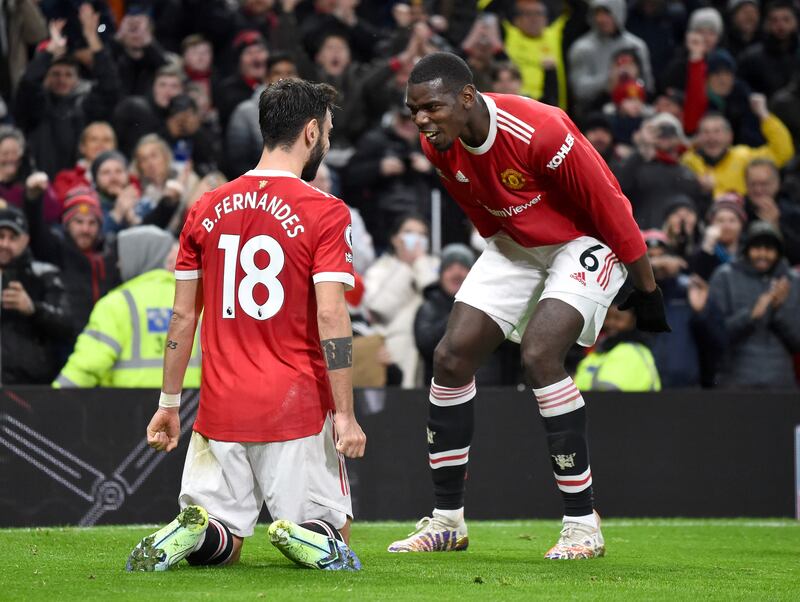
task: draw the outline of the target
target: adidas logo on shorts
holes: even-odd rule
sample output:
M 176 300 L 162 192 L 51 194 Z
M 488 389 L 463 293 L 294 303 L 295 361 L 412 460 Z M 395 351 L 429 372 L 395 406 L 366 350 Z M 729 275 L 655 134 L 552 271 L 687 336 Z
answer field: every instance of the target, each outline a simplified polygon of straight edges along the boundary
M 570 277 L 574 279 L 584 286 L 586 286 L 585 272 L 575 272 L 570 275 Z

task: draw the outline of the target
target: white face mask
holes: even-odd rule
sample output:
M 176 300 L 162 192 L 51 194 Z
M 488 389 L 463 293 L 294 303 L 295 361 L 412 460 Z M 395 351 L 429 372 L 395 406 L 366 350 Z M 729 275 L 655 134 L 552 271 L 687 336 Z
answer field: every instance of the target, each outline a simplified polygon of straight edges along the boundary
M 399 234 L 403 245 L 407 251 L 411 251 L 416 248 L 420 247 L 425 254 L 428 250 L 428 240 L 426 236 L 416 232 L 407 232 Z

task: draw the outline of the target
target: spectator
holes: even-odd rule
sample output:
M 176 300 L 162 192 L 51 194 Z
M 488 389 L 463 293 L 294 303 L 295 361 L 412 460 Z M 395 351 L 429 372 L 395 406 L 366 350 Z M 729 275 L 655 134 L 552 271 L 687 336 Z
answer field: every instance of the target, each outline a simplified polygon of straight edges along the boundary
M 240 31 L 247 30 L 259 32 L 268 43 L 272 50 L 282 49 L 286 50 L 290 49 L 302 51 L 302 38 L 295 13 L 295 7 L 300 0 L 240 0 L 238 10 L 235 15 L 234 31 Z
M 251 169 L 257 164 L 263 149 L 263 142 L 258 119 L 258 103 L 265 86 L 258 86 L 250 98 L 240 103 L 233 112 L 229 120 L 225 140 L 225 170 L 228 178 L 234 178 Z M 283 53 L 272 53 L 267 62 L 267 77 L 266 86 L 282 79 L 298 77 L 297 67 L 295 61 L 290 55 Z
M 362 80 L 364 73 L 360 65 L 352 61 L 347 37 L 339 33 L 332 32 L 325 35 L 320 41 L 314 56 L 316 67 L 315 81 L 325 82 L 335 87 L 339 92 L 333 114 L 333 120 L 338 126 L 333 129 L 330 136 L 331 148 L 327 156 L 329 166 L 339 169 L 344 167 L 354 151 L 353 145 L 366 127 L 362 98 Z
M 106 151 L 98 155 L 91 165 L 91 175 L 94 187 L 98 195 L 103 213 L 103 234 L 116 233 L 135 222 L 135 209 L 140 198 L 140 190 L 138 182 L 132 181 L 127 170 L 127 161 L 124 155 L 117 151 Z
M 30 227 L 30 247 L 35 257 L 57 266 L 60 270 L 65 286 L 66 296 L 70 309 L 71 338 L 67 346 L 70 352 L 76 338 L 86 324 L 94 304 L 120 282 L 117 264 L 116 247 L 112 239 L 105 237 L 102 232 L 103 212 L 96 194 L 89 188 L 76 188 L 69 193 L 65 202 L 62 217 L 63 230 L 50 229 L 43 218 L 42 197 L 48 185 L 47 175 L 39 171 L 31 175 L 26 182 L 26 200 L 25 211 Z
M 318 48 L 317 43 L 329 34 L 334 33 L 344 38 L 347 44 L 353 51 L 358 61 L 366 63 L 373 59 L 376 44 L 378 40 L 377 30 L 368 22 L 360 18 L 355 10 L 360 0 L 313 0 L 313 12 L 301 20 L 301 35 L 306 48 L 311 55 L 316 54 L 311 49 Z
M 179 231 L 182 225 L 179 221 L 186 207 L 190 193 L 199 184 L 199 179 L 188 162 L 179 172 L 174 165 L 172 152 L 164 140 L 155 134 L 149 134 L 141 139 L 134 152 L 133 171 L 137 176 L 142 192 L 134 211 L 138 220 L 143 220 L 153 212 L 157 212 L 153 217 L 160 215 L 156 221 L 173 231 Z
M 780 191 L 780 175 L 775 165 L 767 159 L 756 159 L 747 166 L 745 178 L 747 187 L 747 195 L 745 199 L 745 207 L 750 220 L 761 220 L 769 223 L 782 234 L 784 253 L 790 265 L 800 265 L 800 205 L 793 201 Z
M 770 96 L 788 84 L 792 76 L 800 71 L 800 37 L 798 37 L 798 21 L 796 9 L 791 0 L 772 0 L 766 4 L 764 29 L 765 35 L 763 41 L 744 52 L 741 57 L 740 73 L 744 80 L 756 91 Z
M 676 251 L 668 237 L 660 230 L 648 230 L 643 233 L 656 280 L 663 293 L 667 318 L 672 329 L 670 333 L 654 335 L 650 341 L 650 347 L 664 388 L 713 386 L 716 366 L 724 344 L 722 316 L 714 305 L 708 303 L 708 283 L 698 275 L 687 275 L 687 262 Z
M 522 93 L 532 98 L 558 106 L 566 111 L 567 105 L 567 84 L 562 45 L 563 30 L 569 16 L 565 12 L 549 23 L 546 4 L 538 0 L 516 0 L 511 21 L 504 21 L 505 49 L 508 56 L 518 67 L 522 76 Z
M 2 311 L 0 315 L 0 361 L 2 365 L 1 380 L 3 386 L 26 384 L 44 384 L 50 381 L 58 371 L 56 348 L 71 336 L 69 314 L 63 286 L 58 269 L 54 266 L 34 260 L 28 247 L 29 241 L 28 224 L 21 210 L 2 201 L 0 205 L 0 271 L 2 275 Z
M 406 48 L 399 53 L 386 59 L 378 59 L 364 73 L 361 88 L 361 92 L 366 125 L 373 127 L 379 123 L 384 114 L 395 106 L 405 103 L 405 90 L 409 75 L 416 61 L 427 53 L 429 45 L 425 38 L 426 28 L 422 26 L 415 26 L 411 31 Z
M 710 110 L 724 115 L 733 129 L 734 143 L 757 147 L 765 142 L 760 130 L 759 120 L 751 108 L 749 87 L 741 80 L 736 78 L 736 64 L 732 56 L 726 50 L 718 49 L 710 53 L 704 58 L 702 52 L 703 41 L 697 33 L 687 35 L 687 42 L 690 46 L 684 112 L 684 126 L 689 134 L 693 134 L 701 117 Z
M 644 119 L 653 114 L 653 108 L 646 104 L 646 92 L 642 81 L 628 76 L 624 76 L 619 78 L 611 94 L 612 103 L 605 105 L 604 110 L 609 119 L 612 134 L 618 146 L 623 144 L 626 148 L 625 152 L 630 154 L 633 135 L 640 127 Z
M 700 121 L 694 149 L 688 150 L 682 157 L 681 162 L 695 173 L 704 191 L 715 196 L 731 191 L 743 195 L 746 189 L 744 175 L 746 165 L 754 159 L 760 157 L 769 158 L 779 167 L 784 166 L 791 158 L 794 152 L 791 135 L 778 118 L 768 112 L 765 97 L 755 94 L 751 99 L 752 108 L 761 121 L 761 131 L 767 141 L 765 145 L 756 148 L 743 145 L 732 146 L 733 134 L 730 124 L 724 116 L 712 113 L 705 116 Z
M 424 364 L 423 383 L 430 383 L 433 377 L 433 352 L 445 333 L 447 323 L 455 300 L 455 296 L 475 261 L 475 256 L 469 247 L 456 243 L 445 247 L 442 251 L 439 277 L 437 281 L 427 286 L 423 291 L 424 300 L 418 309 L 414 321 L 414 336 L 416 345 Z M 483 384 L 501 384 L 496 382 Z
M 579 38 L 571 47 L 568 54 L 569 72 L 569 79 L 578 112 L 584 112 L 598 102 L 607 88 L 608 78 L 614 55 L 623 48 L 633 48 L 636 54 L 642 71 L 642 78 L 648 90 L 653 90 L 653 78 L 650 66 L 649 52 L 645 42 L 625 30 L 626 6 L 624 0 L 591 0 L 591 19 L 592 31 Z
M 575 377 L 575 386 L 582 391 L 607 391 L 638 392 L 661 391 L 661 384 L 658 372 L 652 354 L 644 341 L 643 334 L 636 329 L 633 311 L 621 311 L 615 303 L 608 308 L 603 327 L 604 336 L 593 349 L 578 365 Z
M 673 89 L 669 89 L 656 96 L 653 106 L 656 113 L 667 113 L 676 117 L 683 124 L 683 108 L 685 99 L 685 95 L 681 90 Z
M 581 131 L 593 147 L 601 156 L 610 167 L 615 168 L 624 158 L 623 154 L 618 148 L 614 139 L 611 124 L 607 116 L 600 112 L 595 112 L 587 115 L 581 121 Z
M 161 131 L 165 126 L 169 104 L 173 97 L 184 93 L 184 84 L 182 72 L 175 65 L 168 65 L 158 70 L 154 78 L 152 88 L 147 96 L 136 96 L 123 99 L 117 106 L 113 115 L 113 125 L 119 139 L 119 148 L 126 156 L 130 156 L 139 140 L 144 135 Z
M 374 261 L 376 256 L 372 237 L 366 227 L 363 219 L 358 209 L 348 205 L 351 217 L 351 234 L 353 254 L 353 267 L 356 274 L 365 274 L 367 269 Z M 310 183 L 321 191 L 334 195 L 331 171 L 324 161 L 319 167 L 315 179 Z M 363 281 L 361 294 L 363 298 Z
M 157 40 L 153 36 L 154 25 L 147 4 L 135 3 L 130 5 L 119 25 L 114 43 L 112 47 L 117 70 L 122 83 L 121 91 L 123 96 L 144 95 L 151 89 L 156 73 L 169 62 L 168 56 Z
M 421 212 L 427 205 L 432 185 L 431 176 L 433 168 L 421 152 L 417 127 L 412 121 L 410 111 L 404 106 L 395 108 L 387 114 L 386 125 L 381 128 L 368 131 L 360 141 L 345 170 L 345 197 L 361 212 L 369 232 L 373 234 L 377 248 L 386 248 L 390 236 L 388 230 L 397 217 L 408 212 Z
M 129 229 L 121 233 L 118 238 L 120 265 L 123 284 L 98 301 L 85 328 L 78 338 L 75 349 L 53 383 L 57 388 L 90 387 L 159 388 L 161 384 L 163 356 L 175 292 L 174 266 L 177 255 L 177 243 L 171 235 L 154 226 L 144 226 Z M 200 384 L 200 353 L 196 340 L 183 386 L 197 388 Z
M 702 40 L 702 48 L 703 58 L 716 49 L 720 44 L 724 31 L 723 21 L 721 15 L 714 7 L 703 7 L 693 11 L 690 16 L 686 33 L 686 45 L 678 50 L 660 80 L 661 89 L 666 91 L 671 90 L 683 90 L 687 80 L 687 67 L 689 59 L 687 46 L 690 37 L 697 36 Z
M 83 17 L 84 35 L 93 54 L 92 74 L 97 82 L 88 85 L 79 79 L 78 64 L 66 54 L 67 40 L 62 34 L 63 21 L 50 23 L 50 39 L 42 51 L 36 53 L 19 84 L 16 101 L 16 116 L 21 129 L 25 132 L 32 149 L 31 155 L 38 169 L 54 177 L 58 171 L 72 166 L 76 161 L 76 142 L 85 125 L 95 120 L 102 120 L 110 116 L 119 94 L 119 80 L 109 52 L 104 48 L 96 31 L 96 12 Z
M 252 96 L 254 90 L 265 81 L 267 73 L 267 63 L 269 55 L 265 40 L 258 31 L 246 30 L 238 33 L 233 41 L 233 47 L 236 57 L 236 72 L 221 81 L 214 94 L 214 103 L 218 110 L 220 124 L 224 130 L 227 126 L 231 114 L 238 105 Z
M 686 196 L 697 208 L 707 204 L 695 175 L 685 166 L 680 164 L 680 158 L 688 142 L 685 137 L 680 123 L 674 116 L 667 113 L 660 113 L 646 120 L 634 138 L 637 149 L 614 170 L 621 187 L 632 204 L 635 219 L 642 229 L 661 228 L 667 210 L 677 195 Z
M 627 30 L 640 38 L 646 43 L 650 53 L 650 59 L 655 79 L 659 81 L 679 45 L 679 38 L 686 18 L 685 9 L 681 3 L 671 2 L 664 0 L 633 0 L 629 5 L 629 11 L 626 23 Z
M 47 35 L 47 25 L 36 0 L 17 0 L 13 3 L 4 8 L 5 15 L 0 25 L 5 42 L 0 49 L 0 97 L 7 99 L 13 98 L 17 85 L 27 66 L 29 55 L 29 48 L 45 39 Z
M 770 109 L 786 126 L 792 134 L 795 149 L 800 149 L 800 112 L 797 107 L 800 107 L 800 70 L 798 70 L 787 85 L 774 94 L 770 99 Z
M 747 216 L 744 210 L 742 198 L 734 193 L 729 193 L 716 199 L 712 204 L 706 216 L 707 226 L 704 231 L 701 246 L 695 253 L 691 260 L 692 271 L 705 280 L 709 280 L 715 269 L 734 260 L 739 253 L 742 234 L 747 223 Z
M 484 13 L 476 18 L 469 33 L 462 43 L 461 48 L 468 64 L 473 73 L 473 80 L 478 90 L 489 90 L 492 65 L 496 59 L 503 58 L 503 44 L 500 33 L 500 28 L 496 14 L 492 13 Z
M 182 164 L 191 163 L 191 167 L 197 174 L 202 176 L 217 169 L 220 153 L 214 132 L 209 128 L 203 125 L 197 105 L 190 96 L 183 94 L 172 98 L 169 104 L 164 128 L 161 132 L 161 136 L 171 149 L 175 161 Z
M 724 43 L 725 48 L 738 60 L 743 52 L 761 41 L 760 20 L 760 4 L 758 0 L 729 0 L 727 8 L 728 24 L 727 32 Z
M 702 223 L 698 218 L 698 208 L 691 198 L 682 194 L 675 194 L 669 198 L 666 204 L 663 223 L 661 230 L 666 237 L 668 246 L 673 254 L 687 261 L 693 256 L 700 240 L 700 228 Z
M 494 64 L 491 73 L 491 86 L 490 91 L 495 93 L 504 94 L 524 95 L 522 89 L 522 77 L 520 71 L 513 62 L 500 62 Z
M 213 47 L 209 41 L 200 34 L 192 34 L 183 39 L 181 46 L 182 65 L 185 78 L 189 82 L 197 84 L 209 100 L 212 98 L 214 57 Z
M 25 137 L 19 129 L 8 125 L 1 125 L 0 130 L 0 197 L 12 205 L 21 208 L 23 204 L 24 188 L 24 181 L 28 173 L 26 162 L 26 144 Z
M 800 280 L 790 269 L 783 255 L 783 242 L 779 232 L 770 224 L 758 221 L 750 225 L 741 259 L 718 268 L 710 281 L 711 299 L 720 307 L 725 319 L 728 347 L 725 360 L 719 376 L 720 386 L 727 388 L 766 388 L 797 389 L 792 359 L 792 354 L 800 352 L 800 322 L 797 318 L 800 308 Z
M 92 122 L 85 127 L 81 133 L 78 144 L 78 160 L 72 168 L 63 169 L 56 174 L 52 188 L 60 210 L 67 194 L 72 188 L 82 187 L 92 186 L 90 165 L 101 152 L 116 150 L 117 146 L 117 140 L 113 129 L 108 122 Z M 48 222 L 52 221 L 46 213 L 45 218 Z
M 439 260 L 428 253 L 429 243 L 428 226 L 422 217 L 409 214 L 398 216 L 390 231 L 390 250 L 381 256 L 365 273 L 365 304 L 376 330 L 385 337 L 387 348 L 392 359 L 403 372 L 403 388 L 412 388 L 421 385 L 421 370 L 419 354 L 414 343 L 413 323 L 416 312 L 422 301 L 422 292 L 427 286 L 436 281 L 438 276 Z

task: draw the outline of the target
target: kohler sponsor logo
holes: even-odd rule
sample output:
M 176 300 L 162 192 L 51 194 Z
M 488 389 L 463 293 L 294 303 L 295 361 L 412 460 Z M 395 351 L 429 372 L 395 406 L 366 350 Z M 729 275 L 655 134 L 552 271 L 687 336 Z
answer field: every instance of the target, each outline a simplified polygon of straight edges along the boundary
M 574 145 L 574 136 L 570 133 L 568 133 L 565 139 L 565 141 L 560 148 L 547 164 L 548 169 L 555 170 L 561 164 Z

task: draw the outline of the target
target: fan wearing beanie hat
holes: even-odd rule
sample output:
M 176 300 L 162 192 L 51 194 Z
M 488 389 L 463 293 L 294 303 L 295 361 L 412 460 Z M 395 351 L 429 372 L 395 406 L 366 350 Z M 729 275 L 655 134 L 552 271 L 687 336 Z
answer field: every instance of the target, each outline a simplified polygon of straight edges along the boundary
M 64 205 L 62 216 L 62 223 L 67 233 L 81 251 L 87 251 L 94 248 L 100 236 L 104 219 L 102 209 L 96 194 L 91 189 L 80 187 L 68 192 Z

